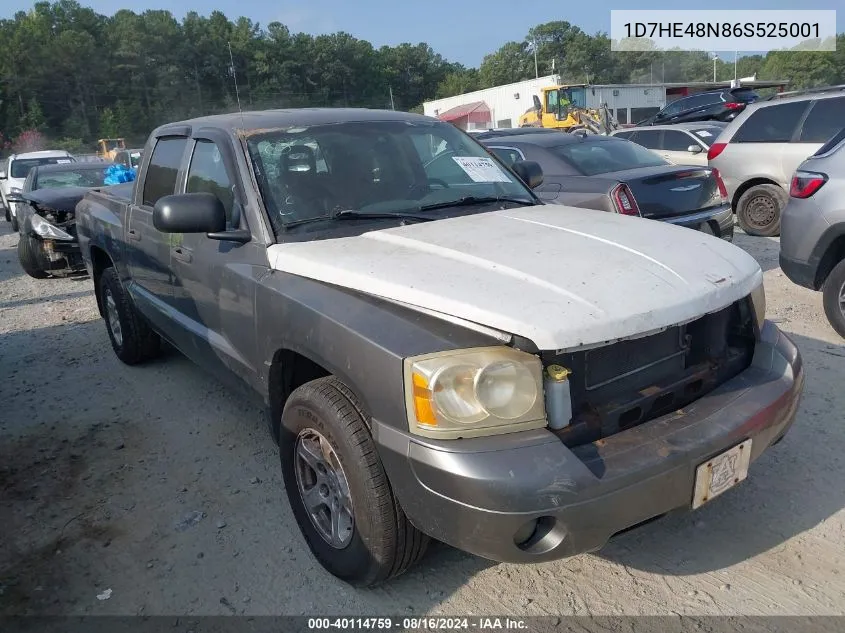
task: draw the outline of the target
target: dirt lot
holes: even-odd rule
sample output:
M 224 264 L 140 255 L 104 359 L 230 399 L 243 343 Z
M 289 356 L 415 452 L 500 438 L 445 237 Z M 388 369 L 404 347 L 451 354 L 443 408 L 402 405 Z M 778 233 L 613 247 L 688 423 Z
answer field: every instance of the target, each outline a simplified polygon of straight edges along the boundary
M 353 590 L 322 571 L 308 553 L 285 500 L 275 449 L 258 412 L 175 352 L 150 365 L 129 369 L 112 355 L 88 280 L 33 280 L 21 273 L 8 223 L 0 222 L 0 481 L 3 540 L 0 546 L 0 614 L 437 614 L 845 614 L 845 425 L 845 348 L 823 318 L 820 296 L 791 285 L 777 267 L 777 241 L 737 236 L 737 243 L 755 256 L 766 272 L 769 316 L 795 338 L 806 360 L 806 394 L 796 423 L 788 437 L 754 465 L 748 482 L 696 513 L 669 517 L 619 537 L 600 553 L 538 566 L 496 565 L 441 545 L 433 547 L 421 565 L 391 584 L 374 590 Z

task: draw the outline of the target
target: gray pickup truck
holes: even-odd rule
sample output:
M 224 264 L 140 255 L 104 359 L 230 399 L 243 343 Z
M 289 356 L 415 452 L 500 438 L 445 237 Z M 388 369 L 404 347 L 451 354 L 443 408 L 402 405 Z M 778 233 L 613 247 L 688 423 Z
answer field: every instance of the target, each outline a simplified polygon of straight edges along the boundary
M 745 479 L 750 463 L 783 437 L 793 422 L 805 375 L 797 348 L 766 316 L 761 270 L 753 258 L 721 239 L 655 221 L 541 203 L 531 190 L 543 181 L 538 165 L 525 162 L 506 167 L 469 136 L 446 123 L 413 114 L 364 110 L 314 109 L 220 115 L 161 126 L 149 137 L 133 190 L 106 188 L 89 192 L 76 208 L 79 242 L 114 351 L 123 362 L 134 365 L 155 355 L 164 339 L 219 378 L 256 396 L 267 410 L 292 511 L 314 556 L 329 572 L 357 586 L 374 585 L 404 571 L 422 556 L 430 537 L 496 561 L 542 562 L 599 549 L 615 534 L 673 510 L 697 508 Z

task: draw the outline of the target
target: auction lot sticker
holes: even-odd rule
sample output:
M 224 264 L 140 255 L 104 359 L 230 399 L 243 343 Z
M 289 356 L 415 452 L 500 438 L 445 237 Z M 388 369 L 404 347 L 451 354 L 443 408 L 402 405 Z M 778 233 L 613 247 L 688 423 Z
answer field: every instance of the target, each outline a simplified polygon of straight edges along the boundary
M 452 158 L 467 174 L 474 182 L 510 182 L 509 178 L 491 158 L 481 157 L 462 157 L 456 156 Z

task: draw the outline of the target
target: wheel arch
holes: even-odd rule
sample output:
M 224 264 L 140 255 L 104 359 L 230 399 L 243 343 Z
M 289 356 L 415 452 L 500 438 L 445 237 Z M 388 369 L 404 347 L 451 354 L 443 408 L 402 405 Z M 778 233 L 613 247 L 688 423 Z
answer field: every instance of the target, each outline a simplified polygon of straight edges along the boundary
M 783 189 L 783 188 L 779 183 L 772 179 L 767 177 L 756 177 L 743 182 L 735 191 L 731 203 L 734 213 L 736 213 L 738 203 L 743 194 L 753 187 L 760 185 L 775 185 Z
M 820 257 L 814 281 L 815 289 L 821 289 L 830 273 L 837 264 L 845 258 L 845 224 L 841 226 L 837 225 L 838 230 L 837 233 L 824 248 L 823 252 Z
M 92 245 L 89 250 L 93 273 L 92 278 L 95 290 L 95 296 L 100 317 L 104 317 L 104 313 L 99 288 L 99 282 L 104 270 L 114 266 L 114 262 L 105 250 L 98 246 Z

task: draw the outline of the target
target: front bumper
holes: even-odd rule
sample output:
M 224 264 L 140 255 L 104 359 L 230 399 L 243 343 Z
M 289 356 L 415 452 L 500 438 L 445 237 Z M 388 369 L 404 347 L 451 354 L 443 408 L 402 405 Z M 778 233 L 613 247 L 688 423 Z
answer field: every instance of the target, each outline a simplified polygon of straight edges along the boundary
M 68 241 L 44 239 L 40 237 L 35 237 L 40 247 L 38 255 L 40 267 L 45 271 L 55 274 L 71 274 L 80 273 L 86 270 L 78 241 Z
M 663 221 L 673 224 L 707 232 L 728 241 L 732 241 L 734 233 L 734 216 L 730 205 L 726 204 L 721 206 L 675 218 L 669 218 Z
M 750 368 L 686 408 L 592 444 L 569 449 L 551 432 L 540 430 L 474 440 L 434 441 L 414 437 L 373 420 L 373 434 L 392 486 L 407 517 L 421 531 L 455 547 L 494 561 L 525 563 L 551 561 L 602 548 L 613 535 L 671 511 L 691 507 L 696 466 L 746 439 L 752 438 L 752 461 L 787 432 L 794 419 L 804 382 L 801 357 L 794 343 L 767 321 Z M 514 543 L 526 524 L 538 519 L 548 535 L 525 550 Z
M 789 258 L 780 251 L 779 258 L 779 266 L 789 280 L 798 285 L 814 290 L 818 290 L 816 282 L 816 277 L 820 261 L 811 258 L 811 261 L 802 261 Z

